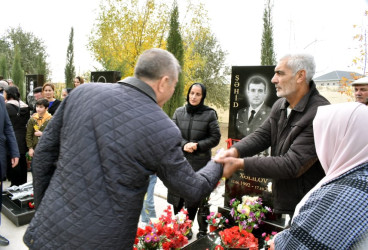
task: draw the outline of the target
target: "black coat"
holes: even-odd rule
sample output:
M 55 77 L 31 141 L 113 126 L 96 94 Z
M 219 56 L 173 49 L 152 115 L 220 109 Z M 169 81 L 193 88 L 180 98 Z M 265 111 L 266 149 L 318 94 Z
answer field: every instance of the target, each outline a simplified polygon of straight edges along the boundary
M 212 161 L 198 173 L 194 172 L 184 157 L 180 146 L 181 136 L 177 127 L 156 103 L 155 93 L 149 85 L 135 78 L 123 79 L 121 84 L 94 83 L 84 84 L 73 90 L 63 102 L 47 126 L 37 146 L 33 163 L 33 178 L 35 205 L 37 209 L 24 237 L 24 242 L 32 249 L 132 249 L 145 194 L 147 190 L 150 175 L 156 173 L 166 186 L 188 199 L 198 201 L 210 193 L 222 175 L 222 167 Z
M 9 117 L 6 107 L 4 97 L 0 94 L 0 158 L 1 180 L 5 179 L 6 174 L 7 164 L 7 153 L 11 158 L 20 157 L 17 143 L 12 124 Z
M 319 94 L 313 81 L 310 84 L 310 90 L 298 103 L 287 118 L 287 108 L 289 105 L 285 98 L 281 98 L 276 101 L 268 118 L 256 131 L 240 141 L 233 146 L 238 150 L 240 157 L 244 157 L 244 171 L 247 175 L 261 177 L 272 178 L 272 191 L 274 199 L 274 209 L 276 213 L 284 213 L 293 214 L 296 206 L 306 193 L 318 183 L 325 175 L 317 156 L 314 142 L 313 129 L 313 120 L 319 106 L 325 105 L 329 104 L 328 100 Z M 271 157 L 250 157 L 266 149 L 271 146 Z
M 53 102 L 52 106 L 48 108 L 48 112 L 52 115 L 54 115 L 54 114 L 58 108 L 61 103 L 61 101 L 57 99 L 56 98 L 54 102 Z
M 202 110 L 192 114 L 188 113 L 185 106 L 183 107 L 179 107 L 175 112 L 173 116 L 173 120 L 180 130 L 182 137 L 181 145 L 182 149 L 187 142 L 194 142 L 198 143 L 197 150 L 192 153 L 184 152 L 183 150 L 185 156 L 191 165 L 194 171 L 197 171 L 204 167 L 211 158 L 211 149 L 219 144 L 221 136 L 216 113 L 213 109 Z M 180 197 L 170 190 L 168 190 L 168 202 L 176 206 L 179 204 Z
M 20 107 L 13 104 L 7 103 L 6 106 L 10 119 L 12 123 L 14 132 L 17 140 L 18 147 L 20 154 L 25 154 L 28 150 L 26 143 L 25 136 L 26 138 L 26 126 L 28 121 L 30 117 L 30 111 L 29 107 L 25 107 L 19 108 Z

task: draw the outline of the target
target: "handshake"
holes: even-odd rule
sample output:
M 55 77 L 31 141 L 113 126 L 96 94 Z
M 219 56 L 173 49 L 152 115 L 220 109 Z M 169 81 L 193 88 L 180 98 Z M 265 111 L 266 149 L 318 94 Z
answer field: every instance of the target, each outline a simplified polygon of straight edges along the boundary
M 231 177 L 233 173 L 244 168 L 244 161 L 242 158 L 238 158 L 239 156 L 238 152 L 235 148 L 231 148 L 227 150 L 221 149 L 217 152 L 213 160 L 218 163 L 223 164 L 223 177 L 227 178 Z

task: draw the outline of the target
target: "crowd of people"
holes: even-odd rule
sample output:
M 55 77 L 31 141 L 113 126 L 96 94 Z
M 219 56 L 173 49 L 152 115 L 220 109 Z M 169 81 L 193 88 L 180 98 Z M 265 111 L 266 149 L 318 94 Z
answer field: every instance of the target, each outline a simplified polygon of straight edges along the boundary
M 5 108 L 5 112 L 2 111 L 0 118 L 0 125 L 2 128 L 0 149 L 1 169 L 1 191 L 2 189 L 2 182 L 7 179 L 10 183 L 10 186 L 19 186 L 27 183 L 27 172 L 31 170 L 32 165 L 28 162 L 34 157 L 34 153 L 38 142 L 52 116 L 56 111 L 61 102 L 55 96 L 55 86 L 51 83 L 46 83 L 39 87 L 34 88 L 32 92 L 34 102 L 28 104 L 23 101 L 19 90 L 12 80 L 7 80 L 0 80 L 0 96 L 2 108 Z M 0 235 L 0 246 L 8 245 L 9 241 L 4 237 Z M 71 89 L 66 89 L 67 93 L 61 95 L 61 100 L 65 99 L 68 94 L 70 93 Z M 82 77 L 75 77 L 80 81 L 83 83 Z M 75 84 L 75 87 L 79 85 Z
M 174 92 L 182 67 L 170 52 L 160 49 L 148 49 L 141 54 L 135 67 L 134 76 L 123 79 L 116 84 L 103 84 L 99 89 L 93 84 L 83 84 L 83 78 L 75 77 L 73 90 L 63 89 L 63 101 L 56 99 L 54 86 L 47 82 L 40 90 L 34 89 L 35 109 L 21 101 L 18 89 L 0 82 L 4 97 L 0 99 L 1 108 L 9 111 L 0 114 L 0 135 L 6 139 L 8 154 L 6 158 L 5 143 L 0 145 L 1 164 L 7 159 L 8 178 L 13 186 L 26 181 L 27 167 L 24 160 L 27 153 L 32 157 L 32 172 L 36 212 L 24 236 L 24 242 L 31 249 L 56 249 L 60 248 L 83 249 L 132 249 L 139 220 L 148 224 L 150 218 L 156 216 L 153 198 L 155 183 L 159 177 L 168 189 L 167 199 L 177 213 L 185 206 L 192 221 L 197 217 L 199 228 L 197 239 L 207 234 L 206 216 L 209 212 L 208 197 L 222 177 L 228 178 L 239 169 L 249 176 L 272 178 L 273 211 L 276 216 L 287 215 L 291 218 L 288 228 L 274 236 L 271 249 L 345 249 L 358 246 L 367 236 L 368 224 L 359 222 L 368 220 L 368 137 L 361 133 L 368 124 L 368 78 L 361 78 L 353 83 L 356 102 L 331 105 L 318 91 L 313 79 L 316 67 L 313 56 L 308 54 L 289 54 L 282 57 L 276 65 L 272 79 L 278 99 L 271 108 L 264 105 L 268 85 L 258 75 L 250 79 L 246 88 L 250 106 L 238 110 L 236 129 L 245 137 L 228 149 L 213 156 L 210 150 L 218 145 L 221 135 L 216 111 L 204 103 L 207 91 L 203 83 L 193 83 L 189 88 L 185 105 L 177 109 L 171 118 L 161 109 Z M 254 118 L 260 124 L 255 128 L 249 129 Z M 270 153 L 267 157 L 259 154 L 267 149 Z M 0 244 L 7 244 L 6 239 L 1 237 Z M 6 174 L 2 166 L 2 180 Z

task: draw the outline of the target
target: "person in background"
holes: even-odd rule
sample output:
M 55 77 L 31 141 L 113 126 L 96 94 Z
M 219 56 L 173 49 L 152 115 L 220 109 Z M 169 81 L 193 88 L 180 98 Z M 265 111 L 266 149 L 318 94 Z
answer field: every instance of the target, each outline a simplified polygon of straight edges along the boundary
M 16 139 L 13 129 L 6 107 L 4 97 L 0 94 L 0 138 L 1 136 L 0 143 L 0 190 L 2 194 L 2 184 L 6 177 L 7 161 L 7 153 L 11 159 L 12 168 L 18 165 L 19 159 L 20 156 Z M 0 235 L 0 246 L 5 246 L 9 245 L 9 241 L 4 237 Z M 0 212 L 2 207 L 2 195 L 0 201 Z
M 172 97 L 180 72 L 180 66 L 174 55 L 167 51 L 157 48 L 144 51 L 139 57 L 134 72 L 135 77 L 128 77 L 117 84 L 101 83 L 84 84 L 74 89 L 62 103 L 47 127 L 37 147 L 33 161 L 33 177 L 35 214 L 23 238 L 26 245 L 31 249 L 132 249 L 136 235 L 138 223 L 149 181 L 149 176 L 156 173 L 166 187 L 192 203 L 196 203 L 212 192 L 224 171 L 225 177 L 229 175 L 221 165 L 211 161 L 199 171 L 195 173 L 180 148 L 181 136 L 179 129 L 161 108 Z
M 8 87 L 8 83 L 6 81 L 2 80 L 0 80 L 0 95 L 3 95 L 5 88 Z
M 31 114 L 37 113 L 36 112 L 36 106 L 35 104 L 38 99 L 43 98 L 42 93 L 42 87 L 37 87 L 33 89 L 33 98 L 32 103 L 28 102 L 32 110 Z
M 55 98 L 55 88 L 54 84 L 50 83 L 45 83 L 42 88 L 42 94 L 43 98 L 47 99 L 47 100 L 49 103 L 48 111 L 52 116 L 55 113 L 61 102 L 61 101 Z
M 179 107 L 175 112 L 173 116 L 173 120 L 180 130 L 182 136 L 181 147 L 184 153 L 184 155 L 192 167 L 194 171 L 198 171 L 204 167 L 211 158 L 211 149 L 219 144 L 221 136 L 216 111 L 204 104 L 206 96 L 206 89 L 204 85 L 200 83 L 195 83 L 190 86 L 187 95 L 187 104 L 183 107 Z M 199 226 L 199 233 L 197 234 L 197 238 L 205 236 L 207 232 L 206 216 L 210 213 L 207 197 L 198 204 L 191 205 L 185 204 L 188 211 L 188 216 L 190 220 L 194 221 L 198 208 L 199 208 L 197 219 Z M 168 189 L 168 202 L 173 205 L 175 215 L 183 208 L 185 201 L 184 197 L 177 194 L 172 190 Z M 188 239 L 192 237 L 189 233 Z
M 84 79 L 82 77 L 78 76 L 76 78 L 75 76 L 74 83 L 74 88 L 79 86 L 84 83 Z
M 37 145 L 42 134 L 50 120 L 51 120 L 52 116 L 48 111 L 49 104 L 47 99 L 43 98 L 36 100 L 36 113 L 32 115 L 32 116 L 28 121 L 27 125 L 26 138 L 26 142 L 28 150 L 28 153 L 30 157 L 34 157 L 34 152 Z M 32 164 L 33 166 L 33 161 Z
M 34 96 L 36 101 L 41 98 L 43 98 L 42 93 L 42 87 L 36 87 L 35 89 L 34 87 L 33 94 Z
M 363 135 L 360 131 L 365 131 L 368 126 L 368 107 L 360 103 L 350 102 L 319 107 L 313 123 L 315 143 L 317 154 L 326 175 L 313 189 L 308 192 L 297 206 L 295 211 L 295 215 L 290 228 L 279 233 L 274 238 L 274 249 L 356 249 L 368 234 L 368 137 Z
M 11 121 L 16 138 L 19 152 L 20 154 L 19 162 L 17 166 L 13 167 L 12 166 L 10 157 L 8 157 L 7 178 L 11 181 L 10 186 L 16 185 L 17 186 L 21 185 L 27 182 L 27 163 L 26 156 L 27 150 L 26 139 L 26 126 L 28 121 L 30 117 L 30 113 L 28 105 L 21 100 L 19 90 L 16 86 L 10 86 L 5 89 L 4 93 L 4 97 L 6 100 L 6 106 L 9 117 Z
M 266 79 L 257 75 L 250 78 L 246 86 L 246 96 L 248 96 L 249 106 L 245 108 L 241 109 L 237 112 L 236 123 L 236 127 L 238 131 L 238 138 L 242 138 L 246 136 L 255 131 L 264 121 L 268 116 L 271 110 L 264 102 L 267 96 L 267 83 Z
M 307 54 L 289 54 L 281 58 L 275 68 L 275 73 L 271 81 L 275 86 L 279 98 L 272 107 L 270 115 L 260 127 L 227 150 L 223 154 L 217 161 L 224 164 L 235 171 L 242 169 L 246 175 L 258 177 L 272 178 L 272 189 L 274 214 L 278 217 L 292 217 L 296 206 L 306 193 L 320 181 L 325 175 L 317 156 L 314 144 L 313 129 L 313 120 L 319 106 L 330 104 L 328 100 L 320 95 L 312 78 L 315 73 L 315 65 L 314 56 Z M 271 157 L 250 157 L 270 147 L 271 147 Z
M 70 88 L 64 88 L 63 90 L 62 88 L 61 99 L 63 100 L 68 96 L 72 89 Z
M 154 190 L 157 180 L 157 175 L 153 174 L 154 175 L 150 175 L 149 179 L 149 183 L 146 195 L 145 194 L 143 205 L 141 212 L 141 220 L 144 225 L 146 225 L 150 223 L 150 218 L 156 218 L 156 214 L 154 200 Z
M 356 102 L 358 102 L 368 105 L 368 77 L 363 77 L 353 82 L 352 85 L 354 89 L 354 94 Z
M 6 80 L 9 86 L 16 86 L 14 83 L 12 79 L 8 79 Z

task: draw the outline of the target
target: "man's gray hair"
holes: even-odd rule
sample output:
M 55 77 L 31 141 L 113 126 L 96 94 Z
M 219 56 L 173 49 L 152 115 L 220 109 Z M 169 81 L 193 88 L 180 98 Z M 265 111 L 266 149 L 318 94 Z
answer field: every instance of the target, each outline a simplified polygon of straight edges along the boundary
M 8 83 L 6 81 L 2 80 L 0 80 L 0 88 L 2 89 L 6 89 L 4 88 L 8 87 Z
M 314 58 L 312 55 L 304 53 L 297 53 L 295 54 L 288 54 L 284 56 L 279 60 L 283 60 L 286 59 L 288 60 L 287 65 L 292 71 L 294 75 L 299 71 L 301 70 L 305 70 L 306 72 L 306 80 L 308 84 L 312 79 L 315 73 L 316 66 Z
M 161 78 L 166 75 L 172 78 L 174 78 L 180 73 L 181 69 L 180 65 L 178 61 L 173 54 L 165 50 L 157 48 L 153 48 L 145 51 L 139 56 L 135 69 L 134 74 L 137 79 L 145 78 L 153 80 L 157 80 Z

